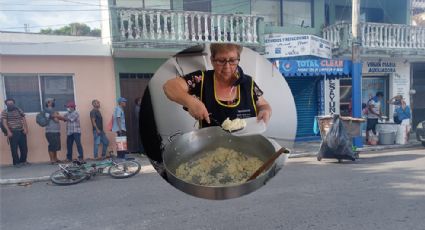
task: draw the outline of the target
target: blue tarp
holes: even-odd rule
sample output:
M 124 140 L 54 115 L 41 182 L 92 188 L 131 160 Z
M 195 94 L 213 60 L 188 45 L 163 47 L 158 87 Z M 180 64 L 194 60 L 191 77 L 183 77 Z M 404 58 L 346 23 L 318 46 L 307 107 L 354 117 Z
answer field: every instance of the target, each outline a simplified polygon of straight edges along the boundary
M 332 76 L 351 77 L 351 70 L 352 62 L 349 60 L 327 59 L 315 59 L 297 60 L 277 59 L 273 59 L 273 61 L 277 66 L 280 72 L 286 77 L 312 76 L 322 76 L 320 75 L 328 76 Z

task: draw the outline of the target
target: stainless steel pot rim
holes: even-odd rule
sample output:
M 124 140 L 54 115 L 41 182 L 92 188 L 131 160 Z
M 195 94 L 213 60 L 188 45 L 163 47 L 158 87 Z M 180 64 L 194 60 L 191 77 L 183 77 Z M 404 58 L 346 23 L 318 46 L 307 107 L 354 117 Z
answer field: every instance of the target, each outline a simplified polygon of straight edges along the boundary
M 217 126 L 209 127 L 198 130 L 191 131 L 183 134 L 177 137 L 168 145 L 167 145 L 163 154 L 167 152 L 173 151 L 173 143 L 179 141 L 179 139 L 184 137 L 185 135 L 189 135 L 200 132 L 205 133 L 211 132 L 223 138 L 230 137 L 228 138 L 243 140 L 250 136 L 253 138 L 259 138 L 267 140 L 272 147 L 273 145 L 266 137 L 260 134 L 255 134 L 247 136 L 236 136 L 224 130 Z M 163 162 L 166 173 L 178 180 L 188 185 L 203 188 L 219 189 L 222 188 L 227 189 L 236 188 L 245 185 L 253 184 L 256 180 L 242 182 L 233 184 L 225 185 L 203 185 L 189 182 L 182 179 L 176 175 L 169 165 L 168 166 L 166 161 L 167 157 L 163 156 L 164 162 Z M 274 164 L 257 178 L 265 177 L 275 166 Z M 251 154 L 246 154 L 249 155 Z

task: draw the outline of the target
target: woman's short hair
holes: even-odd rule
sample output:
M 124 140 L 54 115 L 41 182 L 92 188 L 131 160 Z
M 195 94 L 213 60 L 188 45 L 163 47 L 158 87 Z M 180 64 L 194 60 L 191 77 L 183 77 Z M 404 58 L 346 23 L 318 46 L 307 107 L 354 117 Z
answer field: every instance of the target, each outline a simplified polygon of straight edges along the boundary
M 100 102 L 96 99 L 95 99 L 94 100 L 93 99 L 91 103 L 92 103 L 93 106 L 96 102 Z
M 229 50 L 236 50 L 238 54 L 238 58 L 239 58 L 243 48 L 242 46 L 234 43 L 211 43 L 210 45 L 211 57 L 213 58 L 215 57 L 217 53 L 223 52 L 227 52 Z

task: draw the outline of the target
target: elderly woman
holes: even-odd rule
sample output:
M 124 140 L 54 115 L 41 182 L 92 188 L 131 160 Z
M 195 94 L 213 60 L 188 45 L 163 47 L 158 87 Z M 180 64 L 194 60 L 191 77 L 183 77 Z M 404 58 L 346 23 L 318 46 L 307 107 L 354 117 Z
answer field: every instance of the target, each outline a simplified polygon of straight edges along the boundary
M 169 80 L 163 86 L 166 96 L 171 100 L 184 106 L 192 117 L 200 121 L 200 128 L 217 125 L 221 125 L 226 118 L 234 119 L 239 118 L 257 117 L 257 120 L 263 120 L 266 124 L 269 120 L 272 112 L 270 105 L 263 97 L 263 93 L 250 76 L 244 74 L 241 68 L 238 66 L 242 49 L 240 45 L 229 43 L 214 43 L 210 45 L 211 55 L 210 59 L 215 70 L 201 71 L 196 71 L 187 75 Z

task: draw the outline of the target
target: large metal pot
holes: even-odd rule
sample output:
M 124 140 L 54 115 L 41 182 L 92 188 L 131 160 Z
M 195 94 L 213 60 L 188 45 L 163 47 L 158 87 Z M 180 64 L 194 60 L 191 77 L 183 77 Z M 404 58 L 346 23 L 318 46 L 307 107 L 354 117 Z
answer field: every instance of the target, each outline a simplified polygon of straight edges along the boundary
M 194 158 L 203 152 L 214 150 L 218 147 L 222 147 L 231 149 L 257 157 L 264 162 L 272 156 L 275 152 L 275 147 L 268 139 L 261 135 L 239 136 L 235 136 L 224 131 L 219 127 L 210 127 L 186 133 L 178 137 L 168 145 L 163 153 L 163 161 L 168 180 L 173 186 L 182 191 L 197 197 L 216 200 L 226 199 L 239 197 L 254 191 L 264 185 L 267 181 L 275 175 L 276 163 L 264 173 L 255 179 L 245 183 L 237 185 L 225 186 L 204 186 L 186 182 L 176 177 L 175 173 L 178 166 Z

